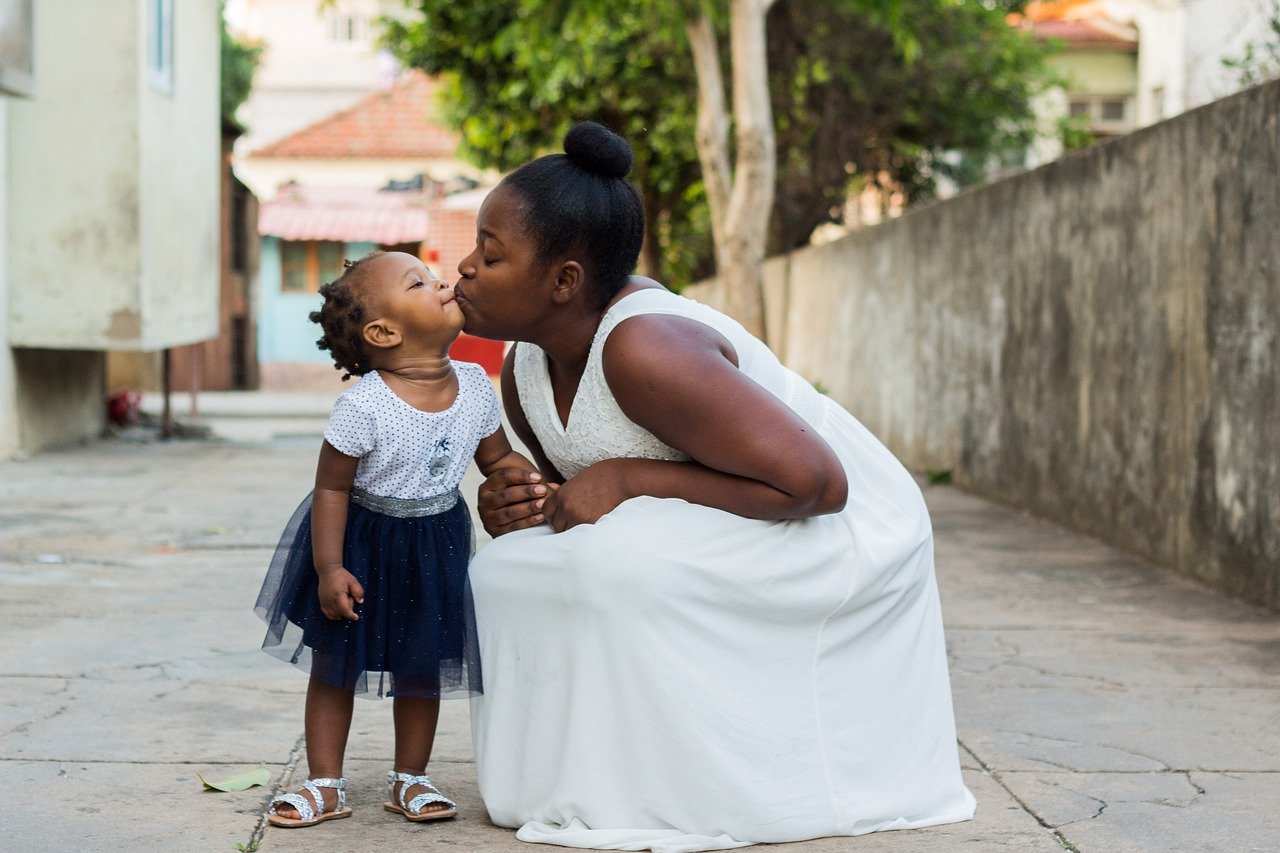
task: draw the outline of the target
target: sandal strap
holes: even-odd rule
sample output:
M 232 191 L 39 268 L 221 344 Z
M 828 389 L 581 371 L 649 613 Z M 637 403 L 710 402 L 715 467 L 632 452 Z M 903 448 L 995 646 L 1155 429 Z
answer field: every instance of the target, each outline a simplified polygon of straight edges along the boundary
M 440 802 L 450 808 L 456 808 L 456 804 L 444 795 L 436 788 L 427 775 L 415 775 L 393 771 L 389 772 L 389 790 L 394 795 L 394 787 L 397 782 L 403 783 L 397 798 L 401 807 L 414 816 L 421 814 L 421 810 L 427 805 Z M 412 800 L 406 802 L 405 796 L 408 790 L 415 785 L 422 785 L 430 790 L 414 796 Z
M 280 814 L 275 807 L 280 804 L 291 805 L 297 812 L 301 821 L 311 821 L 315 816 L 315 811 L 310 801 L 300 794 L 291 792 L 276 796 L 270 803 L 269 813 L 275 815 Z
M 334 811 L 345 808 L 345 778 L 317 778 L 305 780 L 301 787 L 313 797 L 314 804 L 299 793 L 290 792 L 276 796 L 270 803 L 269 810 L 270 814 L 279 814 L 274 807 L 278 804 L 286 804 L 291 806 L 298 812 L 300 821 L 308 821 L 326 812 L 323 797 L 319 789 L 324 788 L 337 789 L 337 799 Z
M 337 794 L 334 812 L 345 808 L 346 802 L 345 786 L 346 780 L 342 778 L 317 778 L 309 779 L 304 783 L 303 787 L 310 791 L 316 798 L 316 802 L 320 805 L 320 814 L 325 813 L 323 806 L 323 800 L 318 788 L 328 788 L 336 790 Z

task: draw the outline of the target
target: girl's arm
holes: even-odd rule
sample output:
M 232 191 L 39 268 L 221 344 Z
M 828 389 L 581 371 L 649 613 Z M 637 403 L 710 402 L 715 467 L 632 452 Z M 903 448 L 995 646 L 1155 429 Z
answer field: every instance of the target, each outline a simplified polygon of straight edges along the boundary
M 537 465 L 532 471 L 522 465 L 506 468 L 496 465 L 478 491 L 477 510 L 486 531 L 493 537 L 544 523 L 542 511 L 543 500 L 550 490 L 563 482 L 563 478 L 550 463 L 528 422 L 520 402 L 514 371 L 515 348 L 513 347 L 504 360 L 501 375 L 502 398 L 507 417 L 515 433 L 528 449 Z
M 537 467 L 523 455 L 513 450 L 503 428 L 500 425 L 494 433 L 480 441 L 474 458 L 481 473 L 487 478 L 500 471 L 510 469 L 517 470 L 522 478 L 542 479 Z
M 359 620 L 353 605 L 362 603 L 364 596 L 362 586 L 343 564 L 344 537 L 349 503 L 359 459 L 345 455 L 324 440 L 318 462 L 311 514 L 314 568 L 319 576 L 319 595 L 322 612 L 329 619 Z
M 595 521 L 623 501 L 641 495 L 678 498 L 752 518 L 775 520 L 810 517 L 839 511 L 845 504 L 848 486 L 842 463 L 823 439 L 801 418 L 737 368 L 737 355 L 724 337 L 706 325 L 682 318 L 642 315 L 625 321 L 612 331 L 605 345 L 605 376 L 624 414 L 666 444 L 692 457 L 693 463 L 611 458 L 585 470 L 545 501 L 545 514 L 556 531 Z

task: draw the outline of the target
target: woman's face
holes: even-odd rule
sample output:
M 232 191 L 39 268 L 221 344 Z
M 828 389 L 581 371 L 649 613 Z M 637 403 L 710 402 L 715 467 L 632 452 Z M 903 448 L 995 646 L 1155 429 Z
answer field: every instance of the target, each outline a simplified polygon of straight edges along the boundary
M 536 256 L 536 245 L 523 231 L 519 196 L 500 185 L 488 197 L 477 215 L 477 246 L 457 267 L 461 277 L 454 290 L 456 299 L 465 317 L 465 331 L 471 335 L 500 340 L 526 340 L 548 305 L 546 285 L 554 283 L 550 264 L 541 263 Z

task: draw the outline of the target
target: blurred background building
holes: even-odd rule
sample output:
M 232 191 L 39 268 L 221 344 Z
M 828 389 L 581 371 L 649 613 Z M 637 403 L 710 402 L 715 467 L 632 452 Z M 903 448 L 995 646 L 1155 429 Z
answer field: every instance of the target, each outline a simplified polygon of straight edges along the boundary
M 174 0 L 82 3 L 71 0 L 6 0 L 0 3 L 0 45 L 4 45 L 0 101 L 0 301 L 5 315 L 0 326 L 0 454 L 33 450 L 95 436 L 104 430 L 107 352 L 123 350 L 156 351 L 213 337 L 218 329 L 219 0 L 184 0 L 177 15 Z
M 1061 47 L 1049 61 L 1065 82 L 1064 88 L 1049 94 L 1041 104 L 1048 119 L 1069 117 L 1098 142 L 1114 138 L 1237 92 L 1241 87 L 1240 75 L 1228 62 L 1242 55 L 1249 45 L 1265 37 L 1276 5 L 1270 0 L 1048 0 L 1028 4 L 1024 14 L 1011 17 L 1011 23 Z M 1025 165 L 1034 166 L 1057 158 L 1064 151 L 1059 138 L 1044 138 L 1034 146 Z
M 343 258 L 354 259 L 376 249 L 405 251 L 418 255 L 442 278 L 456 278 L 456 265 L 475 243 L 475 212 L 498 176 L 458 158 L 459 136 L 435 115 L 436 82 L 421 72 L 403 69 L 377 45 L 381 17 L 404 9 L 404 5 L 373 0 L 342 0 L 323 6 L 314 0 L 244 0 L 227 6 L 228 25 L 263 48 L 251 95 L 237 115 L 249 129 L 236 145 L 235 171 L 260 201 L 260 281 L 254 305 L 260 385 L 264 389 L 336 389 L 341 385 L 327 353 L 315 347 L 319 329 L 306 318 L 319 304 L 318 287 L 340 274 Z M 479 361 L 496 373 L 502 345 L 463 336 L 453 351 L 457 358 Z

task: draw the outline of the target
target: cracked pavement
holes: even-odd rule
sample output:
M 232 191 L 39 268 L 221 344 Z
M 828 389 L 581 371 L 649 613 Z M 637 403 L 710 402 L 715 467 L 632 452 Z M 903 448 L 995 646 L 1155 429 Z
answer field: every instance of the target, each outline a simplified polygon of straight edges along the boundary
M 313 476 L 317 423 L 295 423 L 271 440 L 140 444 L 111 441 L 0 465 L 0 820 L 7 850 L 108 850 L 137 845 L 159 850 L 226 850 L 259 841 L 261 850 L 334 849 L 427 843 L 480 851 L 530 850 L 489 823 L 476 793 L 465 703 L 446 703 L 430 773 L 461 806 L 457 822 L 413 826 L 381 811 L 392 741 L 389 705 L 357 702 L 347 769 L 355 817 L 300 833 L 268 828 L 261 819 L 266 801 L 304 772 L 301 712 L 305 678 L 257 651 L 264 627 L 249 611 L 277 535 Z M 966 824 L 779 846 L 795 851 L 1004 849 L 1019 850 L 1280 850 L 1280 616 L 1243 605 L 1079 535 L 948 487 L 929 487 L 963 766 L 979 804 L 977 818 Z M 274 774 L 270 787 L 229 794 L 203 793 L 195 773 L 220 779 L 262 763 Z

